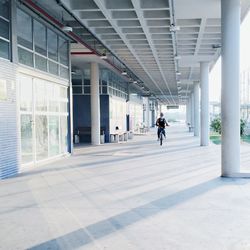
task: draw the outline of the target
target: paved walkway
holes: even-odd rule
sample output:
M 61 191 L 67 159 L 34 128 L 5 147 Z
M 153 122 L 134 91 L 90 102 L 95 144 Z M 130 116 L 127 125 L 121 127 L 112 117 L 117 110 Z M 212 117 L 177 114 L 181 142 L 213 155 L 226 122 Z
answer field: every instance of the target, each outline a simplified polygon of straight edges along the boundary
M 102 146 L 77 148 L 74 156 L 49 165 L 37 168 L 16 178 L 0 181 L 0 249 L 6 250 L 25 249 L 67 249 L 158 250 L 201 250 L 205 249 L 218 250 L 250 250 L 250 179 L 240 179 L 236 180 L 220 178 L 220 147 L 215 145 L 201 148 L 197 139 L 191 136 L 183 126 L 173 126 L 168 129 L 168 139 L 161 148 L 155 138 L 155 134 L 143 136 L 136 136 L 134 140 L 127 143 L 115 144 L 109 144 Z M 244 165 L 250 164 L 250 147 L 243 145 L 242 159 Z

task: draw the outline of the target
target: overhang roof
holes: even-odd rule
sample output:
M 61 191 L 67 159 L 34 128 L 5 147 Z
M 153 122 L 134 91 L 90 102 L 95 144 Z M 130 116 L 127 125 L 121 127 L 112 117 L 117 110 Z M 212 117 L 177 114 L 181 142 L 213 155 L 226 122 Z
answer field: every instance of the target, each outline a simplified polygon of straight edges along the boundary
M 144 83 L 150 90 L 164 102 L 168 104 L 177 104 L 184 103 L 192 88 L 192 82 L 200 80 L 199 71 L 199 61 L 210 61 L 212 66 L 220 55 L 221 35 L 220 4 L 220 0 L 125 0 L 61 0 L 60 2 L 109 49 L 131 69 Z M 242 0 L 242 19 L 244 18 L 250 6 L 250 0 Z M 82 34 L 80 34 L 83 40 L 93 39 L 82 29 Z M 38 4 L 49 5 L 52 1 L 42 0 Z M 72 21 L 70 24 L 73 28 L 77 24 Z

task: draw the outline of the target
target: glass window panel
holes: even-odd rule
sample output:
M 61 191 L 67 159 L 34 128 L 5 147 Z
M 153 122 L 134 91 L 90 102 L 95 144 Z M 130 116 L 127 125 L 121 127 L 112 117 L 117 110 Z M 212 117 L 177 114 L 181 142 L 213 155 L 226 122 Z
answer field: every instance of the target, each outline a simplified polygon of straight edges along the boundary
M 21 10 L 19 9 L 17 9 L 17 36 L 18 44 L 19 44 L 26 47 L 30 49 L 32 49 L 33 45 L 32 40 L 32 20 L 31 16 L 30 16 Z
M 48 57 L 53 60 L 57 61 L 58 59 L 58 37 L 56 33 L 48 29 Z
M 19 81 L 20 87 L 20 110 L 23 111 L 32 111 L 32 78 L 30 77 L 20 77 Z
M 49 73 L 56 75 L 58 75 L 58 64 L 57 64 L 53 62 L 49 61 Z
M 21 125 L 21 160 L 22 164 L 32 162 L 33 158 L 33 151 L 32 128 L 32 115 L 30 115 L 22 114 L 20 119 Z
M 40 70 L 45 71 L 47 71 L 47 59 L 43 57 L 36 55 L 35 56 L 35 67 Z
M 80 85 L 81 87 L 82 83 L 82 79 L 72 79 L 72 85 Z
M 90 79 L 84 79 L 84 85 L 90 85 Z
M 36 101 L 35 106 L 37 111 L 47 111 L 47 96 L 46 85 L 44 81 L 36 79 L 35 82 L 35 89 Z
M 7 59 L 11 58 L 10 57 L 9 48 L 9 43 L 0 39 L 0 57 Z
M 67 96 L 67 88 L 65 87 L 60 87 L 60 96 L 61 98 L 65 98 L 66 100 Z
M 64 78 L 68 78 L 69 76 L 69 72 L 68 68 L 67 68 L 60 66 L 60 76 Z
M 68 103 L 66 102 L 60 102 L 60 112 L 63 113 L 67 113 L 68 111 Z
M 107 86 L 103 86 L 102 88 L 102 92 L 103 94 L 107 94 Z
M 3 18 L 9 19 L 10 7 L 10 0 L 0 0 L 0 16 L 5 17 Z
M 59 154 L 59 117 L 57 116 L 49 116 L 49 156 L 54 156 Z
M 68 117 L 66 116 L 61 116 L 60 119 L 60 125 L 61 141 L 61 153 L 67 153 L 68 151 Z
M 90 94 L 90 87 L 84 87 L 84 93 L 86 94 Z
M 73 93 L 76 94 L 82 94 L 82 87 L 79 87 L 73 86 Z
M 45 56 L 47 55 L 47 49 L 46 32 L 46 27 L 42 24 L 35 20 L 34 21 L 34 36 L 35 50 L 36 52 L 41 54 Z
M 2 37 L 9 40 L 9 22 L 4 20 L 0 18 L 0 37 Z
M 36 160 L 42 160 L 48 158 L 48 127 L 47 116 L 45 115 L 36 115 L 36 155 Z
M 60 37 L 59 38 L 59 53 L 60 63 L 61 63 L 68 66 L 68 41 Z
M 47 87 L 47 92 L 49 100 L 49 111 L 52 112 L 59 112 L 59 87 L 54 84 L 48 84 Z
M 20 48 L 18 48 L 18 58 L 20 63 L 33 67 L 33 53 L 24 49 Z

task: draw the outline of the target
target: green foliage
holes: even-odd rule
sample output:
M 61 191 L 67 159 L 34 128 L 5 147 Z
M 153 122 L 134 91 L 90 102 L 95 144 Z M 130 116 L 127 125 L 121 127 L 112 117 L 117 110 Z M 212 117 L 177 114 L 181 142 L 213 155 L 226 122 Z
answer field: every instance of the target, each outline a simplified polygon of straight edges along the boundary
M 210 126 L 213 131 L 217 133 L 221 134 L 221 118 L 219 117 L 215 117 L 217 118 L 213 119 Z M 246 121 L 242 119 L 240 121 L 240 134 L 241 136 L 244 135 L 244 130 L 246 125 Z
M 246 124 L 246 120 L 241 119 L 240 122 L 240 134 L 241 136 L 244 135 L 244 132 Z
M 221 134 L 221 118 L 219 117 L 215 117 L 217 118 L 214 118 L 211 122 L 210 126 L 213 131 L 217 133 Z

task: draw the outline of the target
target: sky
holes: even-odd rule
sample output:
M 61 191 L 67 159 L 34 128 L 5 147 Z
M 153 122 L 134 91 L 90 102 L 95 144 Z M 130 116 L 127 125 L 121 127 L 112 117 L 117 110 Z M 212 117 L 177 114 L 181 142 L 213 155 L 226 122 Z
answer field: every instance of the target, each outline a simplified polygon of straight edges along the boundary
M 250 13 L 248 13 L 248 14 L 244 20 L 241 25 L 241 29 L 240 46 L 241 46 L 240 51 L 240 72 L 241 72 L 248 69 L 250 70 Z M 221 60 L 219 59 L 213 69 L 210 73 L 209 77 L 210 83 L 210 100 L 211 102 L 216 101 L 220 101 L 221 80 Z

